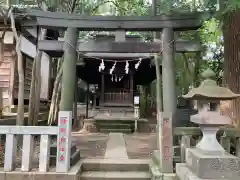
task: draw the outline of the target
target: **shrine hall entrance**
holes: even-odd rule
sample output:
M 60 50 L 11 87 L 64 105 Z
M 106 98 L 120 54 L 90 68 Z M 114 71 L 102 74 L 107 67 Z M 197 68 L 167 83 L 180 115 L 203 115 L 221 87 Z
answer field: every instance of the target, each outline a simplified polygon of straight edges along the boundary
M 106 74 L 102 74 L 103 78 L 102 76 L 101 86 L 103 86 L 103 92 L 101 104 L 103 106 L 131 106 L 133 105 L 133 101 L 132 103 L 134 93 L 133 92 L 133 81 L 132 74 L 121 74 L 117 75 L 117 74 L 112 75 Z

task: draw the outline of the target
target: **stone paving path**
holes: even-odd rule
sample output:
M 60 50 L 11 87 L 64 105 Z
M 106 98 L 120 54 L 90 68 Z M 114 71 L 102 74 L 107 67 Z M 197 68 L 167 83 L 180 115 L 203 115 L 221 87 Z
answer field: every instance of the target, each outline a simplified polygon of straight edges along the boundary
M 124 138 L 123 133 L 111 133 L 110 132 L 109 137 L 107 144 L 107 148 L 105 154 L 105 159 L 128 159 L 127 151 L 126 149 L 125 142 Z
M 115 159 L 119 158 L 138 159 L 149 159 L 153 150 L 157 150 L 157 137 L 155 133 L 145 133 L 147 134 L 141 133 L 132 134 L 112 133 L 108 134 L 98 133 L 86 134 L 78 135 L 80 134 L 73 135 L 73 141 L 81 151 L 81 156 L 85 158 L 92 159 L 96 158 L 101 159 Z

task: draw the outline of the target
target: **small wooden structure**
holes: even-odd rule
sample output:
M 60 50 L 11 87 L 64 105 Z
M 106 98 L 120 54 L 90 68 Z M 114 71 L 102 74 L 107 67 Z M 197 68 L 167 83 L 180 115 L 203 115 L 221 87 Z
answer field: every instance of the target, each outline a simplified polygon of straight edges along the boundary
M 17 104 L 18 94 L 18 81 L 17 60 L 17 56 L 15 50 L 15 42 L 11 31 L 7 31 L 4 38 L 2 48 L 3 48 L 0 54 L 1 58 L 0 65 L 0 87 L 3 93 L 3 107 L 10 107 Z M 33 61 L 35 57 L 36 53 L 36 46 L 26 39 L 26 38 L 22 36 L 21 44 L 21 48 L 23 57 L 23 65 L 25 81 L 24 82 L 24 96 L 25 104 L 28 104 L 28 101 L 30 92 L 30 88 L 32 76 L 32 71 Z M 41 82 L 42 86 L 41 89 L 41 93 L 40 97 L 41 101 L 49 101 L 49 90 L 48 92 L 50 73 L 50 57 L 44 52 L 42 57 Z

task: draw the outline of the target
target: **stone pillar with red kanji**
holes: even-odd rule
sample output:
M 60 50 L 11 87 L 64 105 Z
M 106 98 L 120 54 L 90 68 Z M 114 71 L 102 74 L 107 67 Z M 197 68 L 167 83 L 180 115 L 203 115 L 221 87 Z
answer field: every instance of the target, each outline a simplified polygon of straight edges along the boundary
M 161 118 L 161 124 L 159 130 L 159 138 L 158 140 L 162 142 L 158 143 L 162 145 L 159 148 L 160 166 L 162 174 L 163 173 L 172 173 L 173 171 L 173 149 L 172 130 L 172 114 L 170 113 L 163 112 L 161 115 L 160 120 Z
M 70 168 L 71 147 L 71 135 L 72 117 L 72 112 L 70 111 L 60 111 L 59 113 L 58 122 L 57 147 L 57 151 L 56 168 L 57 172 L 68 172 L 68 171 Z

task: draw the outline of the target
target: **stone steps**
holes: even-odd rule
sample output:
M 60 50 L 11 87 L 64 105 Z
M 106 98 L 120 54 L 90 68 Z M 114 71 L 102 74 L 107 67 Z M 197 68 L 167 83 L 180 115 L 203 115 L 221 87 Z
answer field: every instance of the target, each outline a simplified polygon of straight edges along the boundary
M 89 159 L 83 161 L 82 167 L 84 171 L 148 171 L 149 169 L 149 160 L 125 159 L 122 159 L 118 161 L 115 159 Z
M 132 133 L 132 129 L 116 129 L 110 128 L 112 129 L 108 128 L 103 128 L 105 129 L 100 129 L 100 132 L 103 133 L 117 132 L 124 133 Z
M 105 133 L 116 132 L 129 133 L 133 132 L 134 128 L 134 121 L 128 120 L 98 120 L 95 122 L 97 122 L 96 124 L 98 129 L 100 130 L 98 131 Z
M 151 175 L 149 171 L 149 160 L 140 160 L 118 159 L 120 160 L 112 159 L 88 159 L 84 160 L 83 159 L 82 168 L 82 172 L 80 176 L 80 180 L 138 180 L 136 179 L 143 180 L 149 180 L 151 179 Z
M 112 128 L 110 129 L 120 129 L 120 127 L 124 129 L 131 129 L 132 128 L 132 124 L 130 123 L 123 123 L 113 122 L 114 123 L 105 122 L 107 123 L 103 122 L 99 124 L 101 128 L 106 129 L 110 127 Z
M 129 133 L 133 133 L 135 130 L 135 119 L 133 118 L 118 118 L 118 119 L 113 117 L 112 120 L 110 117 L 103 119 L 105 118 L 99 118 L 93 117 L 95 118 L 85 119 L 84 118 L 84 123 L 87 124 L 91 132 L 99 132 L 105 133 L 116 132 Z M 138 119 L 137 122 L 137 132 L 142 132 L 147 133 L 152 132 L 147 119 Z M 91 129 L 95 129 L 93 130 L 91 131 Z
M 150 180 L 151 178 L 150 174 L 146 172 L 131 171 L 129 172 L 113 171 L 109 172 L 99 171 L 101 172 L 95 171 L 89 171 L 82 173 L 82 174 L 80 178 L 82 180 Z

